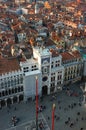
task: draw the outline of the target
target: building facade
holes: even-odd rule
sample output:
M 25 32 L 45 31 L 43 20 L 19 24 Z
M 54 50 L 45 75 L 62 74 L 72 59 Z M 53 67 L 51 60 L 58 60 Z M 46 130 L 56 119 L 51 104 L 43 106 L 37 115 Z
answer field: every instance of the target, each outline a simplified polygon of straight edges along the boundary
M 62 58 L 56 51 L 47 49 L 39 48 L 38 49 L 34 48 L 33 51 L 33 55 L 37 60 L 38 58 L 38 62 L 39 70 L 41 70 L 42 76 L 42 95 L 54 93 L 55 92 L 59 89 L 61 90 L 62 88 L 63 82 L 64 68 L 61 63 L 62 63 Z
M 62 90 L 63 85 L 70 84 L 68 83 L 73 83 L 82 79 L 83 73 L 85 69 L 85 65 L 83 68 L 83 63 L 84 63 L 80 54 L 78 51 L 70 52 L 64 52 L 59 54 L 55 49 L 49 49 L 41 47 L 33 47 L 33 53 L 32 58 L 23 60 L 19 63 L 20 69 L 17 68 L 17 71 L 13 71 L 0 75 L 0 107 L 4 106 L 4 105 L 8 106 L 9 104 L 13 104 L 13 103 L 22 101 L 22 100 L 26 101 L 30 98 L 34 99 L 36 95 L 36 78 L 37 76 L 38 88 L 38 94 L 39 96 L 48 95 L 57 92 L 58 90 Z
M 83 71 L 84 67 L 83 69 L 83 60 L 79 52 L 78 51 L 74 51 L 74 52 L 69 53 L 71 52 L 65 52 L 61 54 L 62 56 L 63 65 L 65 70 L 64 75 L 64 84 L 67 84 L 76 82 L 82 79 Z
M 83 74 L 83 78 L 86 82 L 86 59 L 84 57 L 84 69 Z
M 30 59 L 29 59 L 26 61 L 20 63 L 21 68 L 24 75 L 23 81 L 24 93 L 24 101 L 26 101 L 30 98 L 34 99 L 36 94 L 36 78 L 37 76 L 38 84 L 38 95 L 41 96 L 41 92 L 42 80 L 41 72 L 38 67 L 38 63 L 37 59 L 33 58 L 32 58 Z
M 23 93 L 23 75 L 22 71 L 18 70 L 20 71 L 15 71 L 7 73 L 0 75 L 0 108 L 4 106 L 9 106 L 11 104 L 22 101 L 23 99 L 24 94 Z
M 64 67 L 62 65 L 62 56 L 57 53 L 56 51 L 47 49 L 43 49 L 42 47 L 35 47 L 37 48 L 33 48 L 33 57 L 30 59 L 26 61 L 20 63 L 21 68 L 24 74 L 23 85 L 24 83 L 24 96 L 25 102 L 28 98 L 32 97 L 33 99 L 35 95 L 36 81 L 35 77 L 37 76 L 38 78 L 38 92 L 39 96 L 47 95 L 53 93 L 58 91 L 56 90 L 62 90 L 63 81 L 64 73 Z M 34 93 L 33 91 L 34 89 Z

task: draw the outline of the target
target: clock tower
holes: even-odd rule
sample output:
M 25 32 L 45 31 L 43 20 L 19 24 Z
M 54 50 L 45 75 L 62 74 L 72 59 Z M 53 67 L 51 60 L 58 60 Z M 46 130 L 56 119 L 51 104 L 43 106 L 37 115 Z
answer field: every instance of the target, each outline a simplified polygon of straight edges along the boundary
M 37 48 L 33 48 L 33 53 L 34 59 L 35 57 L 38 61 L 38 65 L 40 70 L 41 70 L 42 76 L 42 95 L 45 95 L 50 94 L 50 86 L 51 72 L 51 51 L 50 53 L 49 49 L 46 49 L 42 47 L 38 48 L 40 47 L 35 47 Z

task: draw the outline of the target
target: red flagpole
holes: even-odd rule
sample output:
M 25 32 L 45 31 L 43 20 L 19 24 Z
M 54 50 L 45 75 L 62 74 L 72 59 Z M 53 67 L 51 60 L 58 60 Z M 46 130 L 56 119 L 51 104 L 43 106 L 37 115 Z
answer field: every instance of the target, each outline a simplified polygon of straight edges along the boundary
M 38 130 L 38 78 L 36 76 L 36 130 Z
M 54 130 L 54 120 L 55 108 L 55 104 L 53 104 L 52 111 L 52 129 L 50 130 Z

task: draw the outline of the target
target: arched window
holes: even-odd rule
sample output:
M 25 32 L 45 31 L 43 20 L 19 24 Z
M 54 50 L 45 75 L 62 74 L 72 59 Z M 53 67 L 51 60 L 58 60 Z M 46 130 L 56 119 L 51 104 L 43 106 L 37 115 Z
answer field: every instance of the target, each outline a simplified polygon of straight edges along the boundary
M 6 89 L 5 94 L 8 95 L 8 91 Z
M 13 94 L 15 92 L 13 88 L 12 91 Z
M 10 87 L 10 79 L 8 82 L 8 87 Z
M 11 80 L 11 86 L 13 86 L 13 80 Z
M 15 93 L 17 93 L 17 88 L 15 88 Z
M 2 96 L 5 96 L 5 92 L 3 90 L 2 92 Z
M 18 87 L 18 92 L 20 92 L 20 87 Z
M 1 86 L 2 89 L 4 87 L 4 83 L 2 81 Z
M 21 91 L 23 91 L 23 86 L 21 86 Z
M 23 82 L 23 77 L 21 75 L 20 80 L 21 85 Z
M 18 80 L 20 79 L 16 78 L 16 83 L 17 85 L 19 81 Z
M 9 88 L 9 96 L 11 94 L 11 90 Z
M 4 86 L 7 87 L 7 82 L 4 82 Z
M 16 84 L 16 79 L 14 79 L 14 83 L 13 81 L 14 87 Z

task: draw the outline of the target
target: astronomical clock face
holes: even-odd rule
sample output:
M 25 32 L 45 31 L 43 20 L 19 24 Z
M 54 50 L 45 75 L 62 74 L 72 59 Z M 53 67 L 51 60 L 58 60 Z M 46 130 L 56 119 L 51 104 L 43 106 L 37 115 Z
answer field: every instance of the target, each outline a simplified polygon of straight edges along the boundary
M 43 82 L 47 81 L 48 77 L 46 76 L 45 75 L 42 79 L 42 81 L 45 81 Z
M 47 58 L 43 58 L 42 60 L 42 64 L 45 64 L 50 63 L 50 58 L 49 57 Z

